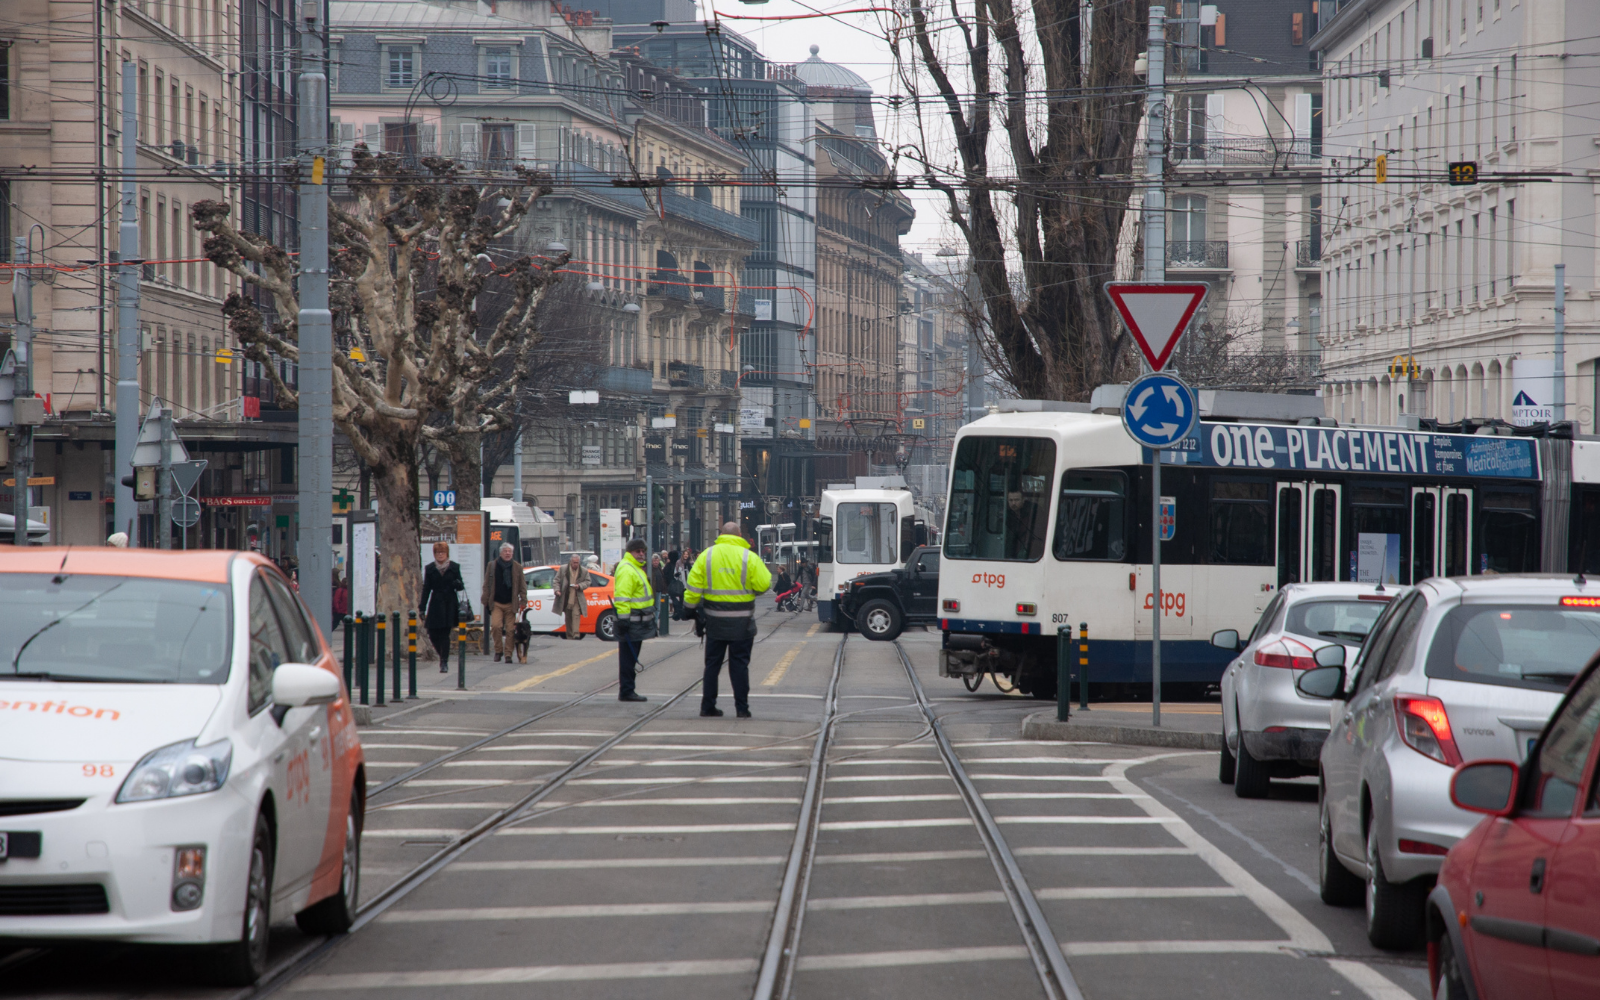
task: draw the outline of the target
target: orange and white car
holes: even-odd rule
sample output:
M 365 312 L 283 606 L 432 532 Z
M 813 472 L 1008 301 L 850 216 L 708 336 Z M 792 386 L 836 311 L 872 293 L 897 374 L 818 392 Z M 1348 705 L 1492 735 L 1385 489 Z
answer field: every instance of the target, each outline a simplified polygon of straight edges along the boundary
M 307 933 L 347 931 L 356 913 L 365 785 L 363 755 L 339 669 L 324 637 L 280 571 L 258 555 L 227 551 L 175 553 L 107 548 L 16 548 L 0 547 L 0 844 L 0 938 L 67 939 L 209 945 L 218 979 L 234 985 L 251 983 L 266 969 L 268 925 L 290 913 Z
M 554 580 L 559 566 L 548 565 L 525 568 L 528 597 L 526 619 L 535 633 L 565 633 L 564 616 L 555 610 Z M 580 634 L 595 634 L 605 641 L 616 641 L 618 634 L 618 621 L 612 606 L 614 591 L 614 577 L 592 569 L 587 571 L 591 582 L 585 589 L 585 613 L 580 622 Z

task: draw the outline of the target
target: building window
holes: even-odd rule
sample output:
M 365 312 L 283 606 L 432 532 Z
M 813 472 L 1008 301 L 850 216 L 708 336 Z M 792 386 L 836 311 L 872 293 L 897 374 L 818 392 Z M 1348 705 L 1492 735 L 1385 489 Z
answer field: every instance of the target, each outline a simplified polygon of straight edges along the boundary
M 10 118 L 9 109 L 10 87 L 10 41 L 0 42 L 0 120 L 6 120 Z
M 418 123 L 383 123 L 384 139 L 383 148 L 385 152 L 414 156 L 418 155 Z
M 1206 223 L 1207 201 L 1204 195 L 1177 195 L 1172 200 L 1172 208 L 1170 212 L 1168 238 L 1169 242 L 1186 243 L 1197 243 L 1206 240 Z
M 387 47 L 387 64 L 386 86 L 393 89 L 411 88 L 416 83 L 416 49 L 411 45 L 392 45 Z
M 327 75 L 329 93 L 337 93 L 339 89 L 339 74 L 341 62 L 341 43 L 330 43 L 329 48 Z
M 483 78 L 483 89 L 506 89 L 512 86 L 515 75 L 515 63 L 511 48 L 507 46 L 491 46 L 482 49 L 481 74 Z
M 484 124 L 481 129 L 482 156 L 485 160 L 503 164 L 508 163 L 515 157 L 515 126 L 511 124 Z

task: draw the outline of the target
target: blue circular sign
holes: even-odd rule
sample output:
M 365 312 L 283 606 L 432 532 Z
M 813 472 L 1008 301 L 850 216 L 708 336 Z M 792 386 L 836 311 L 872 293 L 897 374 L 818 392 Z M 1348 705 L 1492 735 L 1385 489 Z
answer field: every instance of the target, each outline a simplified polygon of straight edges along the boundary
M 433 500 L 435 508 L 454 507 L 456 500 L 456 496 L 455 491 L 436 490 L 433 495 Z
M 1182 380 L 1170 374 L 1154 373 L 1141 377 L 1129 386 L 1122 407 L 1122 420 L 1131 437 L 1146 447 L 1154 449 L 1170 448 L 1185 438 L 1193 431 L 1198 419 L 1198 408 L 1195 394 Z

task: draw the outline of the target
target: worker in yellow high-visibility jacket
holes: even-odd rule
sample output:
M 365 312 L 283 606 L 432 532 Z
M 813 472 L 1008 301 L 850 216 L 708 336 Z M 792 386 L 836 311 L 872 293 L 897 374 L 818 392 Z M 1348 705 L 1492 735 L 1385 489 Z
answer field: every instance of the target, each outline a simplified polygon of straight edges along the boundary
M 755 598 L 770 588 L 772 580 L 769 569 L 740 534 L 739 521 L 724 522 L 721 533 L 713 545 L 702 552 L 692 567 L 685 586 L 684 604 L 697 610 L 705 631 L 705 665 L 700 716 L 723 716 L 723 712 L 716 707 L 720 669 L 725 653 L 738 718 L 751 718 L 748 702 L 749 686 L 748 669 L 757 628 L 754 623 Z

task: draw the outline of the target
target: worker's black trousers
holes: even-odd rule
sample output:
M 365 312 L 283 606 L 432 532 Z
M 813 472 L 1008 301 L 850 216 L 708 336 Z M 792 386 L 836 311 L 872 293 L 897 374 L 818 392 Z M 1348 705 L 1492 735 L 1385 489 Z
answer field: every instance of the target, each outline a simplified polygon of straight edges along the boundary
M 728 672 L 736 708 L 748 711 L 749 680 L 749 667 L 755 637 L 747 637 L 736 640 L 715 639 L 708 636 L 705 640 L 705 666 L 702 690 L 702 710 L 715 708 L 718 694 L 718 680 L 725 651 L 728 662 Z

